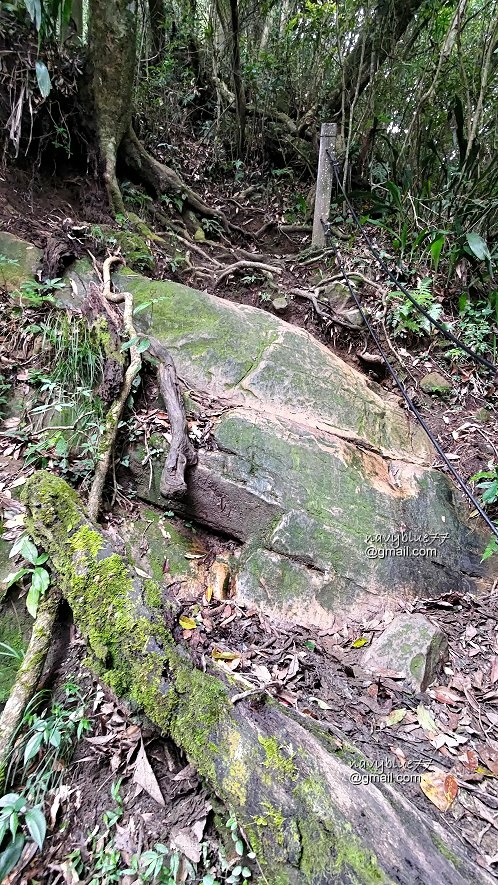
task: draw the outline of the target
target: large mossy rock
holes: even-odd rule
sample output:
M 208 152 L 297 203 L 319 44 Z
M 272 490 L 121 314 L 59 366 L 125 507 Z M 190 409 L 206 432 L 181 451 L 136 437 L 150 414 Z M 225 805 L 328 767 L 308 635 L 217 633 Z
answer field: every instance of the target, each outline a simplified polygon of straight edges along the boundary
M 257 603 L 269 613 L 305 623 L 326 626 L 338 615 L 365 615 L 378 610 L 390 600 L 436 595 L 455 590 L 486 591 L 496 558 L 480 563 L 488 537 L 466 523 L 467 509 L 449 478 L 430 467 L 435 455 L 426 437 L 393 397 L 346 364 L 308 334 L 263 311 L 231 302 L 167 281 L 153 281 L 126 269 L 114 279 L 120 288 L 132 290 L 143 331 L 166 345 L 186 386 L 219 401 L 226 409 L 213 427 L 215 450 L 201 452 L 198 466 L 188 472 L 188 493 L 183 501 L 165 501 L 160 494 L 161 459 L 154 461 L 152 483 L 139 446 L 131 454 L 131 466 L 140 496 L 243 542 L 235 585 L 239 599 Z M 73 290 L 83 292 L 92 270 L 82 261 L 71 271 Z M 33 264 L 30 245 L 16 240 L 15 252 L 26 277 Z M 168 447 L 162 436 L 154 441 L 154 448 Z
M 238 598 L 258 604 L 269 613 L 325 627 L 338 614 L 365 614 L 379 609 L 389 600 L 436 595 L 452 590 L 485 590 L 488 570 L 495 564 L 479 562 L 487 540 L 481 532 L 469 528 L 463 503 L 449 478 L 431 468 L 434 455 L 426 436 L 394 400 L 306 333 L 260 310 L 227 302 L 214 296 L 165 281 L 153 282 L 128 272 L 117 277 L 117 284 L 132 290 L 145 333 L 166 344 L 186 385 L 222 402 L 228 408 L 213 428 L 216 450 L 201 453 L 199 464 L 188 475 L 188 494 L 182 502 L 165 501 L 160 494 L 162 459 L 156 460 L 152 484 L 141 447 L 132 452 L 131 465 L 140 496 L 147 500 L 173 509 L 244 542 L 237 578 Z M 155 449 L 168 444 L 158 436 L 154 441 Z

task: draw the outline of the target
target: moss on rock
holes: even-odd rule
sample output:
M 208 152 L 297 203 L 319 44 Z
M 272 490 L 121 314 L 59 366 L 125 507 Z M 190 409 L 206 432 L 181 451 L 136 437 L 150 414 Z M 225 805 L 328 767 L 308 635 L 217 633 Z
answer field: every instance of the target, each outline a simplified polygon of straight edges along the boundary
M 139 271 L 152 272 L 155 266 L 155 260 L 152 252 L 148 245 L 146 237 L 142 234 L 125 228 L 116 228 L 105 225 L 99 227 L 99 239 L 103 239 L 109 246 L 118 246 L 129 267 Z
M 10 292 L 17 290 L 22 283 L 33 278 L 42 257 L 42 252 L 34 246 L 27 242 L 16 237 L 8 232 L 2 231 L 0 235 L 0 288 Z

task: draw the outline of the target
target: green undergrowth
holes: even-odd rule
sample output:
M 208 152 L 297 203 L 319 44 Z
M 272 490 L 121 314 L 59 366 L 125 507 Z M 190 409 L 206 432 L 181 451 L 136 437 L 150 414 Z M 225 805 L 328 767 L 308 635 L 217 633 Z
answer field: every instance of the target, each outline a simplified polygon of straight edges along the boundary
M 4 606 L 0 611 L 0 704 L 5 703 L 8 698 L 27 646 L 27 639 L 15 611 L 9 610 Z

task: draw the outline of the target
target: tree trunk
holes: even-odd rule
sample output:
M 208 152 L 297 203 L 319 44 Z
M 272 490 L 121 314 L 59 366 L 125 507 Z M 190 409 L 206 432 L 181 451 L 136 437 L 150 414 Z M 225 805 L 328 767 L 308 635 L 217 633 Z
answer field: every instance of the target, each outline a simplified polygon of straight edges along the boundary
M 246 101 L 245 90 L 241 70 L 240 47 L 240 33 L 238 0 L 230 0 L 231 26 L 231 39 L 232 65 L 235 93 L 237 121 L 237 155 L 240 159 L 244 153 L 245 145 L 246 107 Z
M 332 120 L 339 116 L 343 108 L 348 111 L 356 95 L 360 95 L 368 85 L 374 75 L 395 49 L 397 42 L 401 39 L 424 0 L 379 0 L 373 18 L 369 17 L 358 35 L 355 46 L 346 58 L 338 81 L 328 100 L 326 113 L 327 119 Z
M 40 601 L 36 618 L 33 625 L 30 641 L 10 694 L 0 717 L 0 794 L 2 794 L 9 757 L 24 713 L 36 690 L 40 679 L 51 642 L 52 634 L 60 599 L 59 592 L 50 587 Z
M 126 213 L 116 174 L 116 165 L 118 153 L 131 172 L 150 190 L 158 196 L 164 193 L 181 196 L 185 199 L 185 204 L 195 212 L 219 219 L 228 230 L 228 223 L 220 211 L 210 208 L 173 170 L 157 161 L 147 152 L 134 133 L 132 123 L 134 79 L 137 61 L 136 53 L 137 37 L 137 0 L 89 0 L 89 55 L 91 71 L 91 86 L 97 139 L 110 206 L 113 213 Z
M 104 177 L 111 209 L 116 213 L 124 213 L 124 206 L 116 175 L 117 153 L 131 126 L 133 97 L 133 87 L 136 63 L 137 11 L 136 0 L 108 0 L 104 3 L 99 0 L 89 0 L 89 27 L 88 42 L 92 76 L 91 82 L 98 142 L 104 169 Z
M 154 60 L 157 64 L 162 55 L 166 41 L 165 24 L 165 15 L 164 0 L 148 0 L 149 16 L 149 27 L 151 44 L 153 52 Z
M 85 516 L 76 493 L 60 478 L 42 470 L 30 477 L 22 493 L 27 509 L 27 529 L 49 554 L 62 592 L 72 607 L 75 622 L 89 644 L 95 669 L 117 695 L 127 697 L 182 748 L 213 791 L 232 809 L 260 863 L 267 885 L 328 885 L 351 883 L 386 885 L 430 882 L 439 885 L 491 884 L 494 880 L 469 860 L 468 854 L 451 834 L 416 810 L 391 785 L 372 783 L 365 774 L 369 769 L 364 758 L 342 738 L 332 736 L 310 718 L 285 708 L 264 695 L 237 696 L 233 674 L 229 680 L 210 663 L 198 669 L 190 651 L 182 644 L 176 604 L 157 582 L 141 579 Z

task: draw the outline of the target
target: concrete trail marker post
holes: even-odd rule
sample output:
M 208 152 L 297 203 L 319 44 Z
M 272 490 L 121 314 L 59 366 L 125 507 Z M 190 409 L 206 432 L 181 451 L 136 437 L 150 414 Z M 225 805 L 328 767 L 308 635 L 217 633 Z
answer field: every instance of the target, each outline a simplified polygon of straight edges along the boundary
M 323 248 L 326 244 L 326 233 L 323 223 L 327 222 L 329 216 L 333 178 L 333 173 L 330 161 L 327 155 L 327 150 L 335 155 L 335 144 L 338 126 L 334 123 L 323 123 L 321 127 L 319 157 L 316 191 L 314 217 L 312 235 L 312 247 L 317 248 Z

